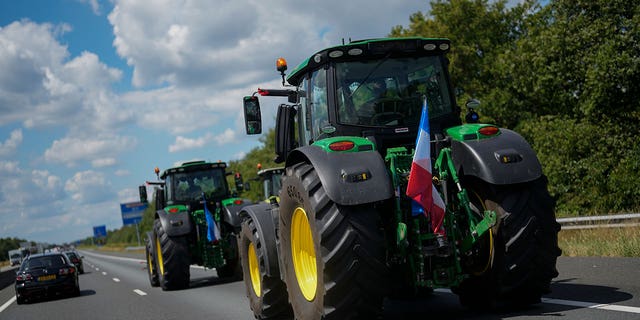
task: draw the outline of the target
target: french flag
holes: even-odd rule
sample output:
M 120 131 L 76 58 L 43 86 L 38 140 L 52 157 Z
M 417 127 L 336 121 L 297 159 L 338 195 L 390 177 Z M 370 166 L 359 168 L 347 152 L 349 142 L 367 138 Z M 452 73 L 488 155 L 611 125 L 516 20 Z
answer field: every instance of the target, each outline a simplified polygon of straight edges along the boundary
M 445 232 L 442 226 L 445 215 L 445 205 L 443 200 L 433 184 L 432 179 L 431 159 L 430 150 L 430 133 L 427 100 L 425 96 L 423 104 L 418 136 L 416 140 L 416 147 L 411 168 L 406 194 L 408 196 L 421 205 L 426 216 L 431 218 L 431 225 L 434 233 L 445 236 Z

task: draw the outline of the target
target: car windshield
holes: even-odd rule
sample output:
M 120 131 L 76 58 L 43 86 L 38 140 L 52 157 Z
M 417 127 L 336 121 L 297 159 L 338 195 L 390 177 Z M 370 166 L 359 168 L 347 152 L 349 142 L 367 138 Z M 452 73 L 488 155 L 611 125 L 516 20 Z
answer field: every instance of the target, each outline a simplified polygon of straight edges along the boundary
M 21 268 L 23 271 L 27 271 L 37 269 L 59 267 L 66 265 L 67 263 L 62 255 L 50 255 L 48 256 L 32 257 L 24 262 Z
M 452 106 L 447 81 L 440 58 L 436 56 L 421 57 L 388 58 L 379 60 L 357 61 L 344 62 L 336 64 L 336 70 L 338 114 L 338 121 L 343 124 L 379 127 L 411 126 L 419 123 L 421 112 L 425 96 L 428 104 L 430 119 L 452 112 Z
M 202 199 L 203 192 L 207 198 L 216 198 L 223 197 L 227 194 L 225 176 L 224 170 L 208 170 L 206 171 L 199 171 L 174 174 L 171 178 L 172 188 L 174 191 L 174 201 L 194 201 Z

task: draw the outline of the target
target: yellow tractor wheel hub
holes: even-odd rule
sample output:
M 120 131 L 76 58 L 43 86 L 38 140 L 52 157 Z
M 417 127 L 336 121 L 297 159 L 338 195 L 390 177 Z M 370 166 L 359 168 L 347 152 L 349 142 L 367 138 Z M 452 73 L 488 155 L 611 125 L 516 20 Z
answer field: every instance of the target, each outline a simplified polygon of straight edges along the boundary
M 291 245 L 293 264 L 298 284 L 301 291 L 306 300 L 311 301 L 315 298 L 316 294 L 318 279 L 316 260 L 313 237 L 311 232 L 310 225 L 305 210 L 299 207 L 294 210 L 291 226 Z

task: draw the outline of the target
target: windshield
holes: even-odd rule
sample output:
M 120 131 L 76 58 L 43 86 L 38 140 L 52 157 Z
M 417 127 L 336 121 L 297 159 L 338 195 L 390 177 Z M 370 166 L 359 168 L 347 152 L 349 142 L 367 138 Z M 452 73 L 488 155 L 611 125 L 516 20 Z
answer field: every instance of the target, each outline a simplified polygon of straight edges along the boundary
M 21 270 L 26 271 L 36 269 L 48 268 L 55 267 L 60 267 L 66 265 L 67 263 L 62 255 L 52 255 L 48 256 L 44 256 L 32 258 L 28 260 L 22 265 Z
M 426 96 L 429 109 L 430 119 L 452 112 L 452 104 L 450 100 L 449 89 L 440 58 L 436 56 L 420 57 L 389 58 L 378 60 L 344 62 L 336 64 L 336 70 L 338 114 L 338 121 L 343 124 L 382 127 L 407 126 L 415 125 L 419 123 L 424 96 Z
M 171 176 L 171 188 L 173 191 L 173 201 L 186 202 L 201 200 L 203 192 L 208 199 L 214 198 L 227 197 L 225 174 L 224 170 L 208 170 L 206 171 L 200 171 L 181 173 L 177 173 Z

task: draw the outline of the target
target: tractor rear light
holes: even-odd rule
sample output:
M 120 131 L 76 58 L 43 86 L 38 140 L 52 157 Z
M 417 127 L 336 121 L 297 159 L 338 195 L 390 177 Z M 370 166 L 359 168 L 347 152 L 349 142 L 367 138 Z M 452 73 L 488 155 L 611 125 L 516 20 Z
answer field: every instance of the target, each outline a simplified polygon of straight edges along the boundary
M 356 145 L 351 141 L 340 141 L 332 143 L 329 145 L 329 149 L 333 150 L 334 151 L 347 151 L 352 149 Z
M 258 88 L 258 94 L 260 94 L 262 96 L 267 96 L 269 95 L 269 91 L 267 90 Z
M 168 210 L 170 214 L 171 213 L 175 213 L 179 212 L 179 209 L 175 207 L 174 207 L 172 208 L 171 208 Z
M 491 136 L 495 135 L 499 133 L 499 128 L 494 126 L 485 126 L 487 127 L 483 127 L 478 130 L 478 133 L 484 136 Z
M 232 202 L 236 205 L 240 205 L 244 202 L 243 201 L 239 199 L 237 199 Z

